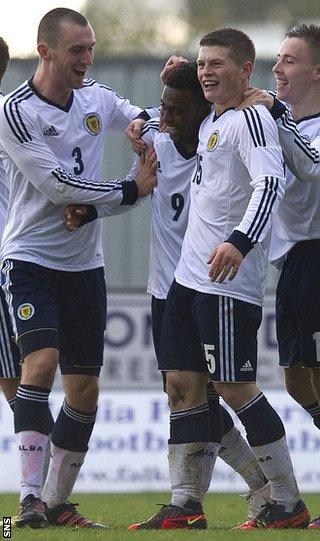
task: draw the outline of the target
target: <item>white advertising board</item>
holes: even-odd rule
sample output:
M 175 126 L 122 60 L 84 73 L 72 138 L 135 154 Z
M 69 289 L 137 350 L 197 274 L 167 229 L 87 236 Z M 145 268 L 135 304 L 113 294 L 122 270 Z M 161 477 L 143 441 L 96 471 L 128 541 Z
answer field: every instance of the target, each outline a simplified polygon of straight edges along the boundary
M 169 490 L 167 462 L 168 418 L 168 409 L 165 395 L 160 391 L 103 391 L 100 398 L 97 421 L 91 438 L 89 451 L 75 488 L 79 492 L 129 492 Z M 320 448 L 320 432 L 313 425 L 310 417 L 283 391 L 269 391 L 265 394 L 276 408 L 285 424 L 290 449 L 299 485 L 302 492 L 320 492 L 320 463 L 318 459 Z M 1 394 L 0 399 L 0 454 L 1 458 L 0 479 L 0 492 L 18 492 L 18 474 L 16 445 L 13 430 L 13 415 Z M 245 484 L 222 461 L 218 459 L 210 489 L 217 492 L 242 492 L 246 490 Z M 62 392 L 51 392 L 50 403 L 54 415 L 57 415 L 63 399 Z

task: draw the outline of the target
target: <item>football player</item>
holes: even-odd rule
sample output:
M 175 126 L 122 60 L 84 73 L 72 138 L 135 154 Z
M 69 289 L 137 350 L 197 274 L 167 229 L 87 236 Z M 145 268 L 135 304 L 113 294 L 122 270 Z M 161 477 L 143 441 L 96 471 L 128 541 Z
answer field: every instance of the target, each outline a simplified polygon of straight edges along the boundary
M 254 46 L 246 35 L 234 29 L 223 29 L 202 38 L 198 62 L 198 75 L 206 98 L 215 104 L 215 111 L 201 124 L 196 169 L 192 183 L 189 219 L 180 259 L 166 304 L 162 331 L 160 368 L 166 372 L 166 382 L 171 409 L 169 452 L 169 465 L 172 488 L 172 501 L 148 521 L 151 528 L 181 523 L 193 510 L 193 518 L 183 527 L 203 527 L 205 520 L 201 504 L 203 464 L 209 438 L 209 411 L 206 393 L 208 373 L 215 382 L 218 392 L 234 410 L 245 427 L 248 440 L 265 476 L 270 482 L 272 499 L 256 518 L 241 525 L 241 529 L 307 527 L 309 520 L 309 513 L 300 498 L 286 442 L 283 423 L 256 384 L 257 343 L 256 338 L 261 319 L 261 307 L 264 289 L 271 222 L 284 191 L 284 183 L 281 155 L 276 128 L 262 107 L 255 107 L 243 112 L 236 110 L 248 88 L 254 61 Z M 199 339 L 203 347 L 203 356 L 198 349 Z
M 93 29 L 83 15 L 70 9 L 58 8 L 47 13 L 40 22 L 37 41 L 39 64 L 33 77 L 6 97 L 0 111 L 0 153 L 10 185 L 8 216 L 2 243 L 2 282 L 22 360 L 22 373 L 14 408 L 15 431 L 18 435 L 21 472 L 20 512 L 15 525 L 42 528 L 50 524 L 69 527 L 102 528 L 106 527 L 82 516 L 68 500 L 86 454 L 97 411 L 98 380 L 103 358 L 104 333 L 106 318 L 106 298 L 100 227 L 99 221 L 92 222 L 71 236 L 61 222 L 62 209 L 69 202 L 107 204 L 111 213 L 119 211 L 121 205 L 134 204 L 137 198 L 149 194 L 156 182 L 154 152 L 149 154 L 154 166 L 149 176 L 137 174 L 137 178 L 123 183 L 99 181 L 105 132 L 110 128 L 121 130 L 141 111 L 107 87 L 84 77 L 92 62 L 95 40 Z M 58 362 L 60 367 L 66 397 L 52 431 L 51 464 L 43 493 L 42 482 L 48 436 L 51 429 L 51 416 L 48 401 Z
M 273 68 L 276 84 L 276 100 L 268 93 L 255 89 L 248 91 L 246 100 L 243 105 L 262 103 L 268 107 L 276 121 L 286 164 L 286 191 L 275 220 L 270 253 L 270 259 L 281 272 L 276 295 L 276 324 L 280 363 L 284 368 L 285 385 L 288 392 L 310 415 L 315 426 L 320 430 L 320 353 L 319 342 L 320 336 L 319 289 L 320 240 L 320 182 L 320 153 L 320 128 L 319 124 L 320 106 L 320 26 L 301 24 L 289 29 L 279 50 L 277 61 Z M 320 516 L 309 523 L 309 528 L 320 528 Z M 289 111 L 282 102 L 289 106 Z

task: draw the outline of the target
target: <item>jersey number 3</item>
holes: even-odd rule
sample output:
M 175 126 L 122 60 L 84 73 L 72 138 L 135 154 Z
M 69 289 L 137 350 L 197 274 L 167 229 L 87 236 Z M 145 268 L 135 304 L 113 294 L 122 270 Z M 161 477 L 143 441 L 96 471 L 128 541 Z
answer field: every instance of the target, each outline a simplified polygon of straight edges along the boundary
M 79 147 L 75 147 L 72 152 L 72 157 L 74 157 L 77 165 L 73 169 L 73 170 L 76 175 L 80 175 L 84 170 L 84 164 L 82 158 L 82 153 L 80 148 Z

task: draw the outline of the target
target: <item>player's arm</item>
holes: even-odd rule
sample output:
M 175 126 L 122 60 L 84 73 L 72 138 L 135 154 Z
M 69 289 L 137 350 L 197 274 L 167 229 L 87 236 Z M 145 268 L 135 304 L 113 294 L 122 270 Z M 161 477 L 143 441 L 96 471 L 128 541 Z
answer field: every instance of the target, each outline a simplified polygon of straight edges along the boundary
M 159 109 L 154 107 L 147 108 L 143 110 L 139 107 L 132 105 L 129 100 L 124 98 L 111 89 L 100 84 L 102 101 L 105 105 L 107 113 L 111 111 L 111 117 L 108 126 L 108 130 L 120 132 L 124 131 L 132 144 L 134 143 L 136 152 L 146 150 L 146 146 L 140 138 L 141 130 L 145 122 L 146 122 L 152 118 L 159 116 Z
M 110 205 L 100 205 L 96 207 L 92 205 L 68 205 L 64 210 L 62 219 L 66 228 L 70 231 L 87 224 L 96 219 L 121 214 L 129 211 L 139 206 L 144 199 L 139 198 L 134 205 L 121 205 L 116 209 L 110 208 Z M 154 176 L 157 165 L 154 152 L 150 149 L 134 161 L 134 162 L 130 171 L 126 177 L 126 181 L 135 180 L 141 176 L 143 177 Z
M 99 205 L 104 204 L 109 205 L 111 209 L 116 209 L 121 205 L 133 205 L 139 197 L 144 197 L 150 193 L 156 183 L 156 174 L 151 183 L 149 178 L 138 178 L 134 181 L 121 182 L 114 180 L 108 181 L 97 179 L 81 178 L 63 169 L 55 156 L 31 120 L 19 110 L 19 115 L 4 106 L 0 113 L 0 141 L 5 153 L 9 156 L 16 165 L 19 171 L 48 199 L 55 205 L 64 206 L 70 203 L 90 204 Z
M 257 242 L 262 242 L 268 235 L 271 228 L 273 217 L 284 194 L 285 184 L 282 154 L 278 137 L 277 128 L 265 108 L 259 106 L 248 109 L 240 113 L 241 117 L 236 136 L 239 156 L 252 179 L 250 183 L 253 190 L 250 200 L 242 220 L 228 240 L 234 240 L 235 244 L 242 252 L 244 257 Z
M 226 277 L 233 279 L 236 275 L 243 259 L 256 244 L 263 241 L 270 232 L 273 217 L 284 193 L 285 181 L 283 173 L 281 149 L 279 145 L 277 130 L 275 125 L 267 111 L 261 107 L 242 111 L 238 127 L 234 134 L 234 147 L 244 165 L 247 169 L 252 179 L 251 184 L 253 191 L 244 215 L 241 221 L 224 243 L 215 248 L 209 259 L 210 268 L 209 275 L 212 281 L 222 282 Z
M 143 128 L 146 123 L 149 119 L 156 120 L 159 116 L 160 112 L 160 108 L 150 108 L 143 111 L 132 121 L 130 123 L 125 130 L 125 134 L 130 142 L 133 149 L 137 154 L 146 150 L 147 146 L 143 139 L 142 134 Z
M 304 182 L 320 180 L 320 135 L 311 142 L 299 132 L 299 128 L 288 108 L 281 102 L 275 98 L 274 105 L 270 111 L 276 123 L 278 130 L 280 143 L 286 164 L 299 181 Z
M 256 88 L 252 88 L 246 92 L 244 101 L 240 104 L 239 109 L 259 104 L 267 107 L 276 123 L 278 130 L 280 143 L 286 164 L 298 180 L 305 182 L 316 180 L 320 180 L 320 136 L 310 143 L 309 140 L 300 134 L 298 125 L 293 118 L 289 109 L 271 93 Z

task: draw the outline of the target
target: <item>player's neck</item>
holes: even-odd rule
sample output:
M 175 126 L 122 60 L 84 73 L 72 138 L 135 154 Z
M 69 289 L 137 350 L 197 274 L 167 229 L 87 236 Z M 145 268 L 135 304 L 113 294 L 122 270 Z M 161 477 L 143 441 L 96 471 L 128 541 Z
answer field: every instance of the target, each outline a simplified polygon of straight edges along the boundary
M 214 103 L 215 117 L 219 116 L 227 110 L 232 109 L 236 109 L 242 102 L 244 98 L 244 93 L 249 87 L 249 79 L 244 79 L 241 84 L 234 88 L 234 92 L 229 92 L 228 100 L 227 98 L 226 101 L 220 103 L 216 101 Z
M 242 95 L 241 96 L 237 96 L 230 100 L 224 103 L 216 103 L 215 101 L 214 105 L 215 117 L 219 116 L 227 110 L 231 109 L 235 109 L 240 105 L 244 98 L 242 93 Z
M 320 97 L 317 97 L 315 100 L 313 96 L 312 98 L 303 99 L 303 101 L 291 105 L 291 109 L 293 116 L 295 120 L 300 120 L 300 119 L 320 114 Z
M 175 141 L 172 139 L 176 148 L 178 151 L 182 156 L 187 158 L 196 154 L 198 143 L 198 136 L 196 136 L 196 137 L 192 139 Z
M 72 90 L 68 88 L 63 87 L 59 81 L 55 81 L 41 70 L 37 70 L 32 80 L 33 84 L 38 92 L 46 99 L 61 106 L 67 106 Z

